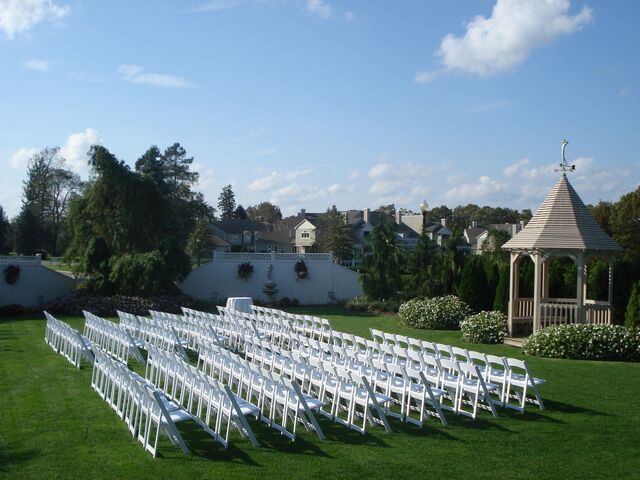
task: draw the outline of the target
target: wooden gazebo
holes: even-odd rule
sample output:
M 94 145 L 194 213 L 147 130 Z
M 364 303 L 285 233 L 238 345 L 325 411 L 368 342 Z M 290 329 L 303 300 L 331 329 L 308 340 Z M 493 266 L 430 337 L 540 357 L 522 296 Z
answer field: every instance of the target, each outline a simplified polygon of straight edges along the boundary
M 510 337 L 519 337 L 552 325 L 575 323 L 585 323 L 608 324 L 612 322 L 613 279 L 613 253 L 623 249 L 601 229 L 567 179 L 566 172 L 574 167 L 567 167 L 563 157 L 561 177 L 525 228 L 502 246 L 510 252 L 510 287 L 508 323 Z M 576 298 L 549 298 L 549 264 L 554 257 L 569 257 L 575 262 L 577 270 Z M 596 257 L 606 260 L 609 266 L 608 285 L 608 301 L 587 300 L 586 274 L 589 263 Z M 519 293 L 520 262 L 530 256 L 534 266 L 534 279 L 533 298 L 520 298 Z

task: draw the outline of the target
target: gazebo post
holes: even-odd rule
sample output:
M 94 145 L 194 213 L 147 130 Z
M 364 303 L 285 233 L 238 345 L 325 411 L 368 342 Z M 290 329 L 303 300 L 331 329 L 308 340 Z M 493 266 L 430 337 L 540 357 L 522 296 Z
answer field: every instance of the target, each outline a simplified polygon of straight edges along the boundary
M 585 256 L 584 252 L 577 252 L 576 255 L 577 284 L 576 295 L 576 303 L 577 307 L 576 318 L 576 323 L 585 323 L 584 307 L 585 303 L 585 289 L 586 285 L 585 278 Z
M 509 336 L 513 338 L 513 321 L 515 305 L 518 294 L 518 283 L 519 273 L 518 260 L 519 254 L 514 251 L 510 251 L 510 287 L 508 307 L 508 326 Z
M 541 257 L 540 253 L 536 251 L 533 255 L 534 267 L 534 290 L 533 297 L 534 295 L 533 304 L 533 333 L 538 332 L 541 328 L 541 272 L 542 270 Z
M 609 283 L 608 284 L 608 311 L 607 318 L 609 324 L 612 320 L 613 292 L 614 268 L 613 262 L 613 258 L 609 255 L 607 259 L 608 263 L 608 274 L 609 272 L 608 279 Z

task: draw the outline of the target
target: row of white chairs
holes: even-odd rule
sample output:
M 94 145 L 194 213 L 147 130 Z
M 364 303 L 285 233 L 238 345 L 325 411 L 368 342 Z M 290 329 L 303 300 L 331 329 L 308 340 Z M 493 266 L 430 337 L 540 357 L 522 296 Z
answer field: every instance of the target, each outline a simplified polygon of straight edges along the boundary
M 393 386 L 389 381 L 389 377 L 394 377 L 393 381 L 397 386 L 393 400 L 401 406 L 400 418 L 410 422 L 410 408 L 406 405 L 412 400 L 410 388 L 418 388 L 414 384 L 420 385 L 419 372 L 423 373 L 434 392 L 431 396 L 443 400 L 442 408 L 475 418 L 479 408 L 485 408 L 497 417 L 496 406 L 519 408 L 526 393 L 526 383 L 517 384 L 507 372 L 502 357 L 489 356 L 490 360 L 485 359 L 490 368 L 460 361 L 455 358 L 434 356 L 396 346 L 388 346 L 380 348 L 375 344 L 369 343 L 369 348 L 365 350 L 353 347 L 363 342 L 343 343 L 339 342 L 325 343 L 291 332 L 288 343 L 289 349 L 306 357 L 311 361 L 320 362 L 329 368 L 336 366 L 350 370 L 358 378 L 362 375 L 368 376 L 370 382 L 376 386 L 376 390 L 388 394 Z M 354 336 L 334 332 L 334 336 L 344 338 Z M 373 370 L 381 371 L 381 376 L 369 375 Z M 513 396 L 519 401 L 516 405 L 508 402 Z M 431 402 L 437 412 L 440 408 L 435 402 Z M 491 365 L 492 360 L 502 366 Z M 397 394 L 404 389 L 405 395 Z M 466 409 L 465 405 L 470 405 L 470 409 Z
M 326 369 L 319 364 L 311 364 L 287 351 L 258 338 L 246 340 L 245 358 L 263 369 L 270 371 L 301 385 L 302 392 L 321 401 L 326 408 L 320 408 L 319 413 L 333 421 L 364 434 L 368 423 L 374 425 L 381 424 L 389 433 L 391 429 L 385 414 L 390 397 L 375 392 L 366 378 L 355 378 L 352 373 L 338 367 Z M 362 419 L 361 425 L 358 419 Z
M 219 344 L 223 345 L 227 342 L 228 338 L 223 335 L 217 334 L 210 320 L 190 317 L 185 315 L 173 314 L 159 311 L 149 310 L 152 319 L 145 318 L 145 320 L 155 322 L 165 327 L 174 329 L 184 346 L 197 351 L 200 345 Z
M 403 364 L 413 361 L 424 361 L 430 357 L 442 358 L 457 362 L 461 365 L 469 364 L 477 366 L 482 375 L 483 380 L 488 383 L 497 384 L 499 388 L 499 405 L 508 408 L 523 412 L 527 403 L 535 404 L 544 411 L 544 405 L 539 388 L 546 380 L 534 376 L 525 360 L 509 357 L 496 356 L 445 344 L 430 342 L 401 335 L 370 329 L 371 334 L 381 353 L 388 359 L 392 356 L 394 363 Z
M 91 364 L 93 364 L 94 360 L 93 354 L 79 332 L 66 323 L 57 319 L 47 312 L 43 311 L 46 318 L 45 341 L 55 352 L 62 354 L 72 365 L 79 369 L 83 358 Z
M 130 356 L 140 363 L 145 363 L 139 349 L 143 344 L 135 341 L 128 332 L 115 323 L 102 318 L 83 310 L 85 321 L 83 333 L 84 339 L 88 347 L 94 350 L 96 346 L 100 347 L 125 364 L 128 362 Z
M 262 421 L 282 434 L 295 441 L 298 422 L 302 424 L 310 431 L 315 432 L 320 439 L 325 439 L 324 433 L 317 422 L 314 414 L 323 406 L 323 402 L 311 396 L 303 394 L 295 381 L 289 381 L 262 369 L 233 353 L 223 348 L 215 346 L 207 347 L 201 346 L 198 359 L 198 368 L 210 376 L 228 385 L 236 395 L 257 406 L 261 413 L 260 417 Z
M 166 434 L 174 445 L 178 445 L 186 455 L 190 453 L 175 424 L 182 421 L 188 420 L 192 417 L 184 410 L 179 408 L 167 408 L 167 402 L 161 392 L 149 387 L 140 376 L 128 369 L 126 365 L 112 358 L 105 352 L 99 348 L 94 348 L 95 359 L 91 383 L 92 387 L 108 405 L 112 407 L 120 419 L 126 423 L 129 430 L 134 437 L 155 457 L 157 453 L 159 438 L 162 433 Z
M 254 447 L 260 446 L 245 416 L 253 416 L 259 419 L 260 411 L 257 407 L 234 394 L 229 387 L 211 378 L 204 373 L 182 359 L 179 355 L 150 345 L 148 351 L 147 365 L 145 372 L 145 379 L 163 392 L 171 401 L 171 408 L 182 408 L 210 435 L 218 442 L 226 448 L 228 446 L 232 427 L 237 428 L 241 435 L 248 437 Z
M 184 316 L 189 322 L 193 319 L 209 323 L 217 334 L 225 338 L 224 344 L 234 351 L 241 350 L 245 337 L 259 335 L 264 337 L 264 333 L 259 333 L 254 323 L 241 317 L 240 315 L 233 314 L 228 314 L 224 308 L 220 314 L 215 314 L 188 309 L 183 307 Z
M 283 320 L 289 323 L 292 329 L 296 332 L 315 339 L 327 341 L 331 336 L 333 329 L 330 320 L 314 316 L 295 314 L 290 313 L 277 309 L 252 305 L 252 311 L 266 320 L 273 319 Z

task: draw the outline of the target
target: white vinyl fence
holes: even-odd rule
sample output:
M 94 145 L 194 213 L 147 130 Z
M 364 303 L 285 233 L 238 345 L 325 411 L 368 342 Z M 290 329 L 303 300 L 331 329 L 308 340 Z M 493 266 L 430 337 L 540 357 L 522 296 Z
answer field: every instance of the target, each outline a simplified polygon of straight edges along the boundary
M 39 256 L 0 256 L 0 305 L 17 304 L 31 308 L 40 307 L 49 302 L 72 292 L 76 287 L 76 280 L 66 275 L 56 272 L 41 265 L 41 260 Z M 7 284 L 5 277 L 5 269 L 12 264 L 20 268 L 19 276 L 15 284 Z
M 246 296 L 266 302 L 269 298 L 262 290 L 268 281 L 275 282 L 278 292 L 273 299 L 277 300 L 286 297 L 299 300 L 301 304 L 327 304 L 340 300 L 347 300 L 353 297 L 362 295 L 362 289 L 359 282 L 359 274 L 334 262 L 331 253 L 300 254 L 286 253 L 243 253 L 215 252 L 213 261 L 193 270 L 179 286 L 185 293 L 198 298 L 210 301 L 229 297 Z M 254 269 L 251 276 L 246 279 L 238 277 L 238 266 L 246 262 L 251 263 Z M 308 276 L 303 279 L 298 278 L 293 266 L 300 260 L 304 260 L 308 270 Z

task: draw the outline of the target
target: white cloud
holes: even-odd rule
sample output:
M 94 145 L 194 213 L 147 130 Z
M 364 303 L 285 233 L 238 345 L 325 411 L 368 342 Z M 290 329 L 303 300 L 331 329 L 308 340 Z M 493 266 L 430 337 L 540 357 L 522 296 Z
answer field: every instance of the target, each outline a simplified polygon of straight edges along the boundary
M 263 155 L 271 155 L 277 152 L 278 150 L 278 148 L 274 147 L 266 147 L 259 150 L 258 149 L 258 154 Z
M 262 136 L 265 132 L 261 129 L 262 130 L 251 131 L 243 135 L 229 139 L 230 141 L 235 142 L 240 142 L 253 139 Z
M 532 167 L 530 160 L 525 158 L 517 161 L 504 168 L 502 177 L 482 176 L 475 180 L 457 184 L 445 192 L 445 200 L 451 206 L 459 204 L 475 203 L 507 206 L 513 208 L 537 208 L 553 186 L 558 180 L 560 173 L 556 171 L 558 163 Z M 634 177 L 631 168 L 627 166 L 617 168 L 599 167 L 593 158 L 581 157 L 569 162 L 577 167 L 575 172 L 570 174 L 570 180 L 578 193 L 586 203 L 598 201 L 603 195 L 614 201 L 632 186 L 628 179 Z
M 344 15 L 345 21 L 350 22 L 354 21 L 355 20 L 355 16 L 353 12 L 349 11 L 346 11 Z
M 626 87 L 627 88 L 623 88 L 618 91 L 618 96 L 623 97 L 625 97 L 630 93 L 631 89 Z
M 257 179 L 250 183 L 248 187 L 249 191 L 258 192 L 269 190 L 279 187 L 296 179 L 297 178 L 310 174 L 313 170 L 308 169 L 306 170 L 300 170 L 283 173 L 279 173 L 275 171 L 268 175 Z
M 325 19 L 330 17 L 332 12 L 331 6 L 323 0 L 307 0 L 306 5 L 306 9 L 313 14 L 321 18 Z
M 248 0 L 211 0 L 203 4 L 188 11 L 194 13 L 206 12 L 223 10 L 232 8 L 248 3 Z
M 12 39 L 18 34 L 22 34 L 26 32 L 36 25 L 44 21 L 59 21 L 69 14 L 70 8 L 64 4 L 64 6 L 58 5 L 51 0 L 0 0 L 0 29 L 3 30 L 7 38 Z
M 406 162 L 395 165 L 393 165 L 387 162 L 383 162 L 373 166 L 368 173 L 368 178 L 376 179 L 384 177 L 386 179 L 393 178 L 408 179 L 417 177 L 422 178 L 435 172 L 444 170 L 448 167 L 444 164 L 436 165 L 437 166 L 417 164 L 412 162 Z
M 529 158 L 525 158 L 515 162 L 508 166 L 503 170 L 505 177 L 509 178 L 514 176 L 525 167 L 530 163 Z
M 414 81 L 417 83 L 426 83 L 430 82 L 439 76 L 442 73 L 439 71 L 431 71 L 433 72 L 425 71 L 419 71 L 415 74 Z
M 39 150 L 35 148 L 20 148 L 9 158 L 12 168 L 15 170 L 19 170 L 25 168 L 32 156 L 39 152 Z
M 34 71 L 43 72 L 49 71 L 51 67 L 51 62 L 46 61 L 44 60 L 32 59 L 23 63 L 23 65 L 26 69 Z
M 416 76 L 416 81 L 425 82 L 444 72 L 458 72 L 474 74 L 483 77 L 489 77 L 511 69 L 523 63 L 533 50 L 549 43 L 560 35 L 575 33 L 592 21 L 592 10 L 586 5 L 576 15 L 568 15 L 571 0 L 497 0 L 489 19 L 479 14 L 466 24 L 466 32 L 461 38 L 450 33 L 443 38 L 437 54 L 442 60 L 442 69 L 431 72 L 419 72 Z
M 189 80 L 183 77 L 165 74 L 153 73 L 145 73 L 143 67 L 137 65 L 125 64 L 119 66 L 117 71 L 121 76 L 123 80 L 131 83 L 148 85 L 156 87 L 169 88 L 195 88 L 195 85 Z
M 360 177 L 360 172 L 357 170 L 355 169 L 350 172 L 349 177 L 351 179 L 356 179 Z
M 466 112 L 473 113 L 486 113 L 495 111 L 510 107 L 513 103 L 509 101 L 503 100 L 497 100 L 495 101 L 477 105 L 473 105 L 462 107 L 461 110 Z
M 86 172 L 88 168 L 88 153 L 90 146 L 98 144 L 102 144 L 102 140 L 99 136 L 97 131 L 91 128 L 88 128 L 81 132 L 75 133 L 68 136 L 65 143 L 60 149 L 60 153 L 66 160 L 70 168 L 80 173 Z

